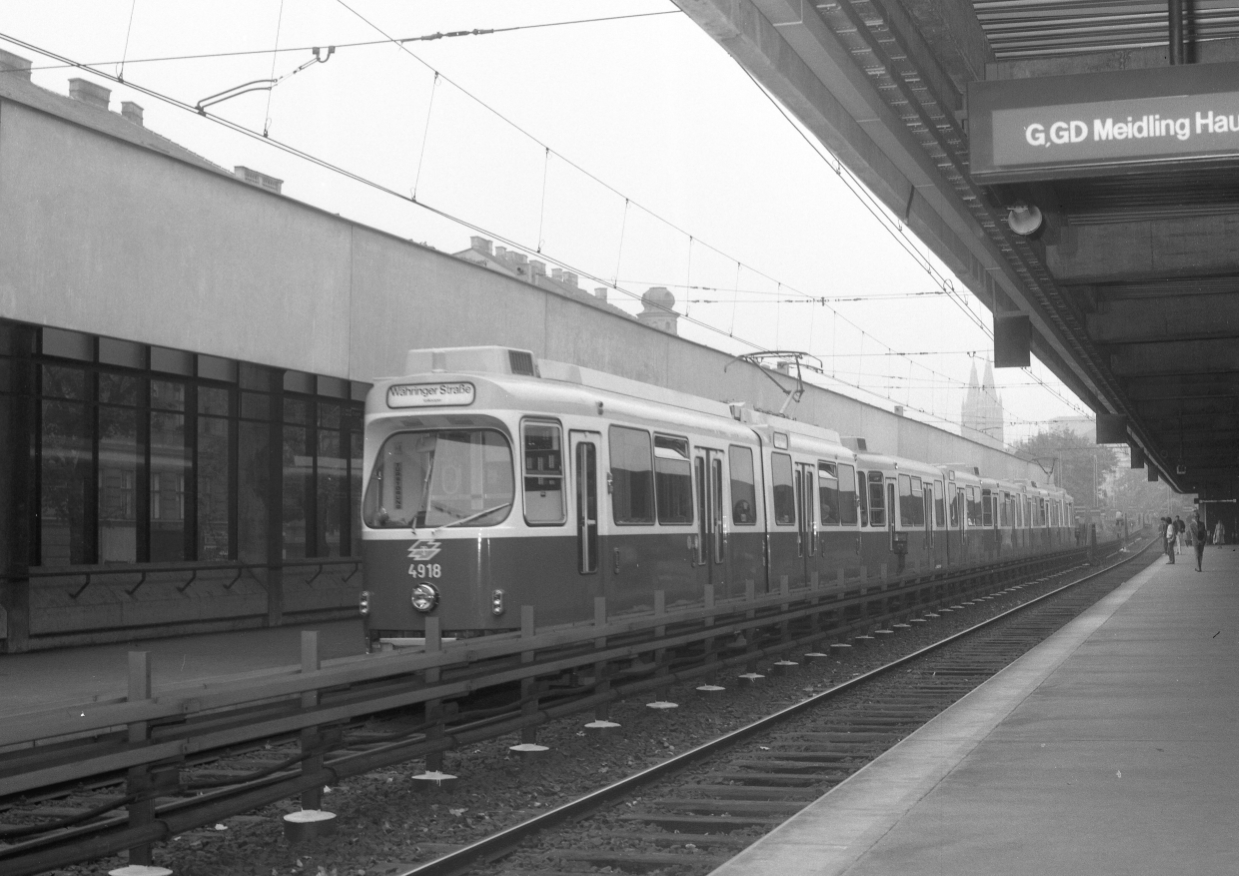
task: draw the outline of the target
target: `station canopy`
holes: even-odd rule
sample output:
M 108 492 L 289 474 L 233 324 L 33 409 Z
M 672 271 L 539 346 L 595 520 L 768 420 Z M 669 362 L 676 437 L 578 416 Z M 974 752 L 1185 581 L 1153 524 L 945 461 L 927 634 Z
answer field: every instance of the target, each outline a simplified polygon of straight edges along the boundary
M 1135 0 L 870 0 L 816 3 L 803 0 L 676 0 L 677 4 L 792 112 L 963 280 L 1000 322 L 996 361 L 1017 361 L 1030 350 L 1095 411 L 1106 441 L 1125 440 L 1150 469 L 1179 491 L 1234 498 L 1239 476 L 1239 0 L 1195 0 L 1181 4 Z

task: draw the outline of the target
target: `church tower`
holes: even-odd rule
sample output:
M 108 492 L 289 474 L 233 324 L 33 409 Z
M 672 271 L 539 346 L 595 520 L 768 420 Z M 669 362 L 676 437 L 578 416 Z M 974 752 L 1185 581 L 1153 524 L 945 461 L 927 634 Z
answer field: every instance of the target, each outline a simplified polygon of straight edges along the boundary
M 1004 447 L 1004 415 L 1001 401 L 995 386 L 991 361 L 986 359 L 983 380 L 978 380 L 975 362 L 971 365 L 969 382 L 961 413 L 961 430 L 964 437 L 998 448 Z

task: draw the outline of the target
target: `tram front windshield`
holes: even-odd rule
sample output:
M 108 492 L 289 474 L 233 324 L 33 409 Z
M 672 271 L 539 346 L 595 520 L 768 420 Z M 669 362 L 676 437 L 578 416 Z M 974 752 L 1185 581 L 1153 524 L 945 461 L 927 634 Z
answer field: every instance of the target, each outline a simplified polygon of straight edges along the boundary
M 421 527 L 442 527 L 454 525 L 493 526 L 506 519 L 514 501 L 514 480 L 511 447 L 505 436 L 494 429 L 406 432 L 394 434 L 387 438 L 377 456 L 363 505 L 363 519 L 368 527 L 382 529 Z

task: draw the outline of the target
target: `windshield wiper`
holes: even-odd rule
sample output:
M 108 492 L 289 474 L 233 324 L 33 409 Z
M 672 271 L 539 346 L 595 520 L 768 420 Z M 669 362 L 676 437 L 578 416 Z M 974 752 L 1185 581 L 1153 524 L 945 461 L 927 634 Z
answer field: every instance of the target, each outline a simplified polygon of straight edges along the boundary
M 445 529 L 463 525 L 481 518 L 500 510 L 511 506 L 512 502 L 508 501 L 460 519 L 451 521 L 436 528 L 435 532 Z

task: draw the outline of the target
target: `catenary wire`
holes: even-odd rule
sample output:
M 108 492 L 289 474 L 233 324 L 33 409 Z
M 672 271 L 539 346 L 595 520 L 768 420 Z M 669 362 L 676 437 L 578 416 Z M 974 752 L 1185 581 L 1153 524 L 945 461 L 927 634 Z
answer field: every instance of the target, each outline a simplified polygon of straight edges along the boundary
M 432 41 L 447 38 L 488 35 L 572 25 L 606 22 L 660 16 L 681 14 L 679 9 L 654 12 L 640 13 L 585 19 L 496 28 L 463 31 L 441 32 L 413 37 L 399 38 L 400 42 Z M 163 56 L 135 59 L 53 64 L 32 66 L 29 70 L 36 71 L 104 66 L 108 64 L 135 64 L 220 59 L 271 54 L 272 49 L 252 49 L 232 51 Z M 381 46 L 390 44 L 390 39 L 334 43 L 335 49 Z M 275 49 L 277 53 L 304 53 L 322 47 L 323 42 L 316 46 L 300 46 Z M 0 72 L 16 72 L 11 69 Z
M 134 90 L 177 108 L 203 116 L 240 134 L 269 144 L 282 151 L 351 180 L 407 201 L 408 197 L 381 184 L 276 139 L 263 137 L 261 133 L 219 116 L 203 112 L 178 99 L 146 87 L 130 83 L 123 83 Z M 12 43 L 61 61 L 63 65 L 85 70 L 105 78 L 120 83 L 119 78 L 57 54 L 7 34 L 0 33 L 0 37 Z M 454 223 L 491 236 L 518 249 L 526 249 L 522 244 L 424 202 L 412 201 L 422 208 Z M 720 328 L 695 318 L 680 317 L 705 330 L 721 336 L 725 335 L 751 349 L 760 350 L 762 346 L 745 338 L 732 335 Z M 824 377 L 838 384 L 893 403 L 898 403 L 892 397 L 873 391 L 863 383 L 850 381 L 818 371 Z M 956 426 L 955 422 L 911 404 L 905 404 L 904 408 L 919 412 L 930 419 Z M 577 267 L 574 271 L 581 276 L 606 284 L 606 280 Z M 617 291 L 634 300 L 640 300 L 640 296 L 629 290 L 616 286 Z M 926 368 L 930 372 L 951 382 L 963 385 L 962 381 Z M 629 202 L 661 221 L 666 221 L 635 202 Z M 569 269 L 574 267 L 558 259 L 547 259 Z M 694 241 L 722 254 L 720 250 L 693 237 Z M 845 320 L 864 335 L 865 331 L 844 316 Z M 898 351 L 879 341 L 893 355 L 901 355 Z M 616 190 L 598 180 L 611 191 Z M 767 276 L 761 272 L 753 270 L 760 276 Z

